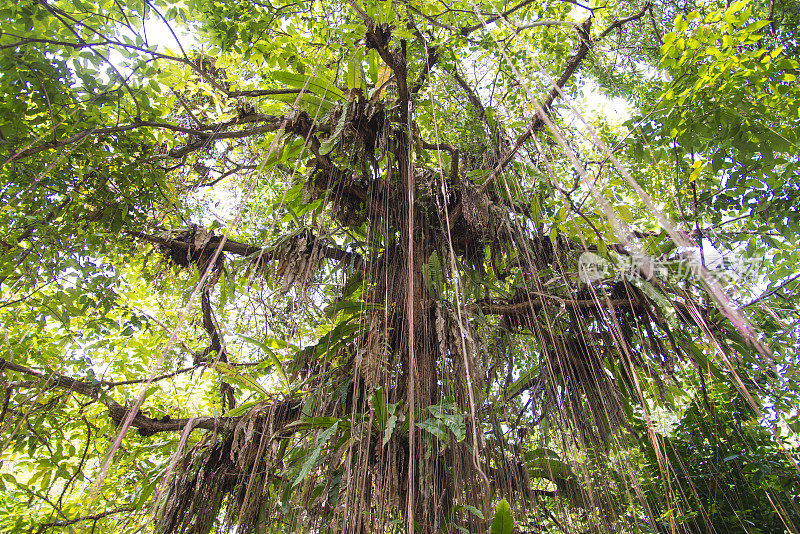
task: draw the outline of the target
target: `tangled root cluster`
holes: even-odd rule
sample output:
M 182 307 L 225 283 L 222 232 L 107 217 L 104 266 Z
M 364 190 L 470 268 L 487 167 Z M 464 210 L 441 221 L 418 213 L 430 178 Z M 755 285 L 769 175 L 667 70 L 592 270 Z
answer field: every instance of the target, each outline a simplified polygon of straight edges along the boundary
M 225 524 L 237 524 L 236 531 L 243 533 L 255 532 L 264 527 L 270 514 L 267 505 L 270 498 L 266 475 L 279 468 L 273 445 L 281 428 L 299 417 L 303 405 L 296 401 L 286 400 L 267 405 L 261 404 L 254 407 L 229 431 L 209 434 L 189 451 L 181 456 L 181 460 L 167 476 L 167 485 L 161 498 L 158 512 L 161 517 L 159 531 L 165 534 L 184 532 L 206 533 L 213 528 L 224 505 L 226 509 Z
M 313 281 L 316 273 L 319 269 L 322 257 L 320 248 L 315 237 L 305 232 L 293 236 L 279 243 L 275 249 L 273 255 L 279 262 L 275 271 L 275 280 L 281 282 L 280 293 L 284 295 L 295 285 L 300 295 L 304 295 Z

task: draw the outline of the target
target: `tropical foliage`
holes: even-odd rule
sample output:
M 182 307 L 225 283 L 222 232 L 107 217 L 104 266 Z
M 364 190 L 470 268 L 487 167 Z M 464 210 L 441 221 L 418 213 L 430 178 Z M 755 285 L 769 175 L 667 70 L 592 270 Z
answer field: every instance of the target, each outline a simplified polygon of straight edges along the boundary
M 800 225 L 800 94 L 797 31 L 800 9 L 794 0 L 752 2 L 408 1 L 291 2 L 4 0 L 0 2 L 0 381 L 0 530 L 11 532 L 422 532 L 652 532 L 779 533 L 800 531 L 800 387 L 798 373 Z

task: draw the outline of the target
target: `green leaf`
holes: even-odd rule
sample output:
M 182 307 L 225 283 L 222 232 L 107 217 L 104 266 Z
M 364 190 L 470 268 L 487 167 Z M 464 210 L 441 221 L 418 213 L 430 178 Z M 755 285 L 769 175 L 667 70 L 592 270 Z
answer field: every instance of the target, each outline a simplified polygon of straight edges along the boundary
M 245 341 L 263 350 L 269 360 L 275 367 L 281 379 L 285 392 L 288 396 L 292 396 L 293 392 L 289 381 L 284 369 L 281 361 L 272 349 L 265 343 L 261 341 L 242 335 L 241 338 Z
M 699 177 L 704 169 L 705 165 L 703 160 L 696 160 L 692 165 L 692 169 L 693 169 L 689 178 L 689 183 L 696 181 Z
M 701 370 L 709 372 L 710 376 L 718 380 L 724 380 L 724 377 L 718 366 L 707 357 L 705 351 L 693 341 L 689 340 L 687 342 L 691 351 L 698 363 Z
M 482 511 L 471 505 L 463 505 L 463 508 L 468 511 L 472 514 L 480 518 L 480 519 L 484 519 L 484 515 Z
M 292 483 L 292 487 L 298 486 L 308 475 L 316 465 L 322 450 L 321 447 L 316 447 L 307 455 L 306 460 Z
M 348 81 L 347 86 L 351 89 L 362 89 L 364 86 L 364 75 L 362 67 L 363 53 L 363 49 L 359 48 L 348 63 Z
M 444 281 L 444 274 L 442 265 L 439 259 L 438 253 L 435 250 L 430 256 L 427 263 L 421 266 L 421 275 L 422 273 L 424 283 L 431 294 L 438 298 L 443 294 L 445 288 Z
M 345 94 L 333 84 L 331 80 L 321 75 L 311 76 L 306 76 L 284 71 L 275 71 L 270 74 L 277 81 L 283 83 L 291 87 L 304 90 L 319 96 L 328 98 L 332 100 L 345 100 Z
M 491 534 L 512 534 L 513 530 L 513 520 L 509 503 L 506 499 L 503 499 L 497 504 L 491 528 Z
M 375 50 L 369 50 L 368 56 L 370 76 L 370 81 L 376 89 L 378 89 L 377 85 L 378 81 L 380 62 L 381 60 L 378 54 Z
M 251 402 L 244 403 L 238 406 L 234 409 L 227 412 L 227 416 L 232 417 L 236 417 L 242 415 L 263 401 L 260 400 L 250 401 Z
M 503 399 L 511 399 L 518 395 L 523 390 L 529 388 L 540 373 L 538 366 L 526 370 L 521 374 L 519 378 L 512 383 L 503 393 Z
M 440 440 L 447 442 L 448 438 L 446 427 L 441 420 L 432 417 L 423 421 L 417 422 L 416 426 L 427 431 Z
M 383 446 L 387 445 L 390 440 L 395 428 L 399 418 L 398 419 L 397 408 L 398 404 L 393 404 L 389 406 L 393 407 L 392 413 L 387 420 L 385 429 L 383 434 L 382 445 Z
M 464 414 L 459 411 L 454 402 L 447 403 L 429 406 L 428 410 L 438 422 L 433 419 L 427 420 L 431 425 L 436 427 L 436 431 L 431 431 L 437 435 L 442 426 L 451 431 L 455 437 L 457 442 L 464 441 L 466 434 L 466 426 Z
M 316 466 L 322 450 L 327 444 L 330 439 L 339 428 L 340 419 L 336 419 L 329 427 L 318 436 L 316 446 L 309 455 L 308 454 L 304 463 L 298 474 L 291 485 L 295 487 L 301 483 Z
M 326 155 L 331 152 L 336 141 L 341 134 L 342 134 L 347 123 L 349 102 L 346 102 L 343 107 L 335 130 L 328 139 L 321 143 L 319 150 L 320 155 Z
M 267 396 L 268 392 L 253 378 L 247 374 L 243 374 L 235 367 L 223 362 L 218 362 L 214 367 L 214 369 L 221 373 L 228 382 L 246 389 L 258 391 L 262 396 Z
M 307 93 L 303 93 L 298 96 L 297 94 L 267 95 L 267 98 L 287 103 L 292 105 L 296 102 L 307 111 L 312 117 L 325 115 L 334 106 L 334 101 Z

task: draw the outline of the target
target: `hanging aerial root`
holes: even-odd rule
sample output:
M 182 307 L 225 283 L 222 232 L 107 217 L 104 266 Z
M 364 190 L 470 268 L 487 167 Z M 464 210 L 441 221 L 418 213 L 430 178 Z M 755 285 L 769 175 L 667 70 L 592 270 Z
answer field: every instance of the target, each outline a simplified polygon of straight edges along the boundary
M 313 235 L 307 232 L 300 232 L 280 242 L 271 255 L 279 261 L 274 274 L 275 280 L 281 283 L 280 291 L 284 295 L 294 286 L 298 287 L 300 294 L 305 294 L 320 267 L 322 257 L 319 244 Z
M 607 373 L 604 365 L 605 353 L 602 348 L 581 337 L 563 337 L 555 340 L 548 350 L 543 351 L 540 380 L 545 385 L 544 389 L 546 408 L 553 407 L 564 411 L 585 440 L 601 443 L 613 429 L 624 427 L 627 423 L 620 396 L 619 383 Z
M 285 425 L 300 418 L 303 403 L 286 399 L 269 405 L 259 404 L 241 418 L 233 429 L 224 433 L 211 433 L 177 460 L 157 510 L 160 532 L 164 534 L 191 532 L 208 533 L 216 523 L 225 507 L 225 521 L 218 532 L 234 530 L 238 533 L 258 532 L 269 515 L 270 489 L 265 483 L 268 474 L 279 468 L 280 459 L 273 444 L 282 437 L 281 432 Z

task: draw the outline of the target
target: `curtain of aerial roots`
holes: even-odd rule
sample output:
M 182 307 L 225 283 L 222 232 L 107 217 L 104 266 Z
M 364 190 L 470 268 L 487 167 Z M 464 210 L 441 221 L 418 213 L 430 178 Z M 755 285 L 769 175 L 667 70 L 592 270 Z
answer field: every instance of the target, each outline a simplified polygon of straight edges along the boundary
M 671 522 L 695 497 L 690 483 L 672 484 L 689 467 L 675 463 L 657 438 L 650 411 L 677 377 L 701 391 L 691 402 L 710 412 L 702 370 L 690 342 L 703 335 L 711 347 L 733 354 L 696 304 L 697 294 L 656 279 L 652 285 L 676 304 L 677 318 L 668 319 L 634 283 L 617 281 L 577 284 L 577 260 L 584 246 L 561 235 L 553 243 L 549 228 L 512 212 L 497 193 L 447 179 L 449 169 L 431 169 L 401 159 L 411 151 L 393 128 L 398 119 L 367 105 L 346 112 L 369 115 L 368 135 L 353 127 L 344 136 L 349 153 L 335 168 L 351 170 L 346 174 L 318 168 L 303 178 L 308 201 L 327 196 L 331 219 L 327 229 L 367 225 L 369 232 L 362 259 L 338 270 L 332 285 L 314 284 L 335 266 L 320 259 L 319 240 L 304 232 L 277 245 L 274 262 L 253 261 L 260 278 L 249 287 L 256 301 L 267 292 L 268 277 L 275 292 L 313 301 L 325 291 L 362 305 L 349 329 L 318 339 L 290 340 L 306 346 L 288 366 L 289 378 L 306 392 L 302 397 L 265 399 L 230 429 L 209 434 L 180 458 L 161 500 L 161 528 L 167 532 L 205 532 L 219 522 L 237 532 L 404 532 L 411 514 L 419 532 L 487 531 L 494 502 L 505 497 L 512 504 L 517 525 L 562 532 L 608 532 L 652 530 L 696 531 L 704 525 L 703 511 L 691 522 Z M 638 458 L 655 456 L 654 480 L 643 481 Z M 529 158 L 545 178 L 552 164 L 541 152 Z M 467 167 L 491 169 L 497 158 L 462 162 Z M 490 277 L 508 292 L 504 295 L 479 282 Z M 372 154 L 389 152 L 388 164 L 380 167 Z M 521 187 L 532 188 L 533 177 L 515 176 Z M 733 504 L 742 496 L 721 490 Z
M 463 512 L 461 506 L 484 502 L 486 487 L 477 479 L 474 456 L 484 456 L 463 438 L 473 432 L 463 414 L 470 412 L 466 385 L 470 382 L 482 397 L 482 356 L 476 345 L 477 334 L 458 325 L 470 325 L 466 315 L 458 319 L 448 301 L 453 295 L 437 294 L 425 286 L 421 273 L 434 251 L 444 258 L 441 182 L 434 174 L 417 175 L 411 171 L 410 152 L 400 133 L 387 167 L 378 168 L 366 149 L 387 149 L 389 133 L 379 108 L 379 120 L 370 142 L 351 131 L 349 162 L 338 162 L 340 169 L 358 169 L 358 181 L 370 184 L 366 192 L 353 193 L 352 177 L 318 170 L 304 178 L 308 202 L 326 196 L 334 226 L 356 227 L 368 220 L 368 246 L 361 261 L 342 270 L 336 285 L 315 290 L 342 293 L 342 299 L 364 302 L 351 329 L 327 335 L 295 357 L 292 380 L 309 392 L 299 399 L 269 399 L 247 413 L 231 431 L 210 434 L 181 457 L 160 503 L 161 529 L 166 532 L 206 531 L 222 517 L 222 524 L 237 532 L 276 531 L 379 532 L 405 529 L 409 515 L 424 532 L 436 532 L 450 524 L 464 525 L 474 532 L 486 528 L 476 515 Z M 277 245 L 276 264 L 254 259 L 254 267 L 264 278 L 272 276 L 277 293 L 293 292 L 297 299 L 315 299 L 313 280 L 320 265 L 319 242 L 304 233 Z M 287 458 L 300 448 L 308 453 L 297 462 L 299 469 L 287 470 Z M 430 275 L 442 281 L 453 274 L 440 270 Z M 413 399 L 415 422 L 412 427 L 409 399 Z M 426 196 L 410 210 L 409 199 Z

